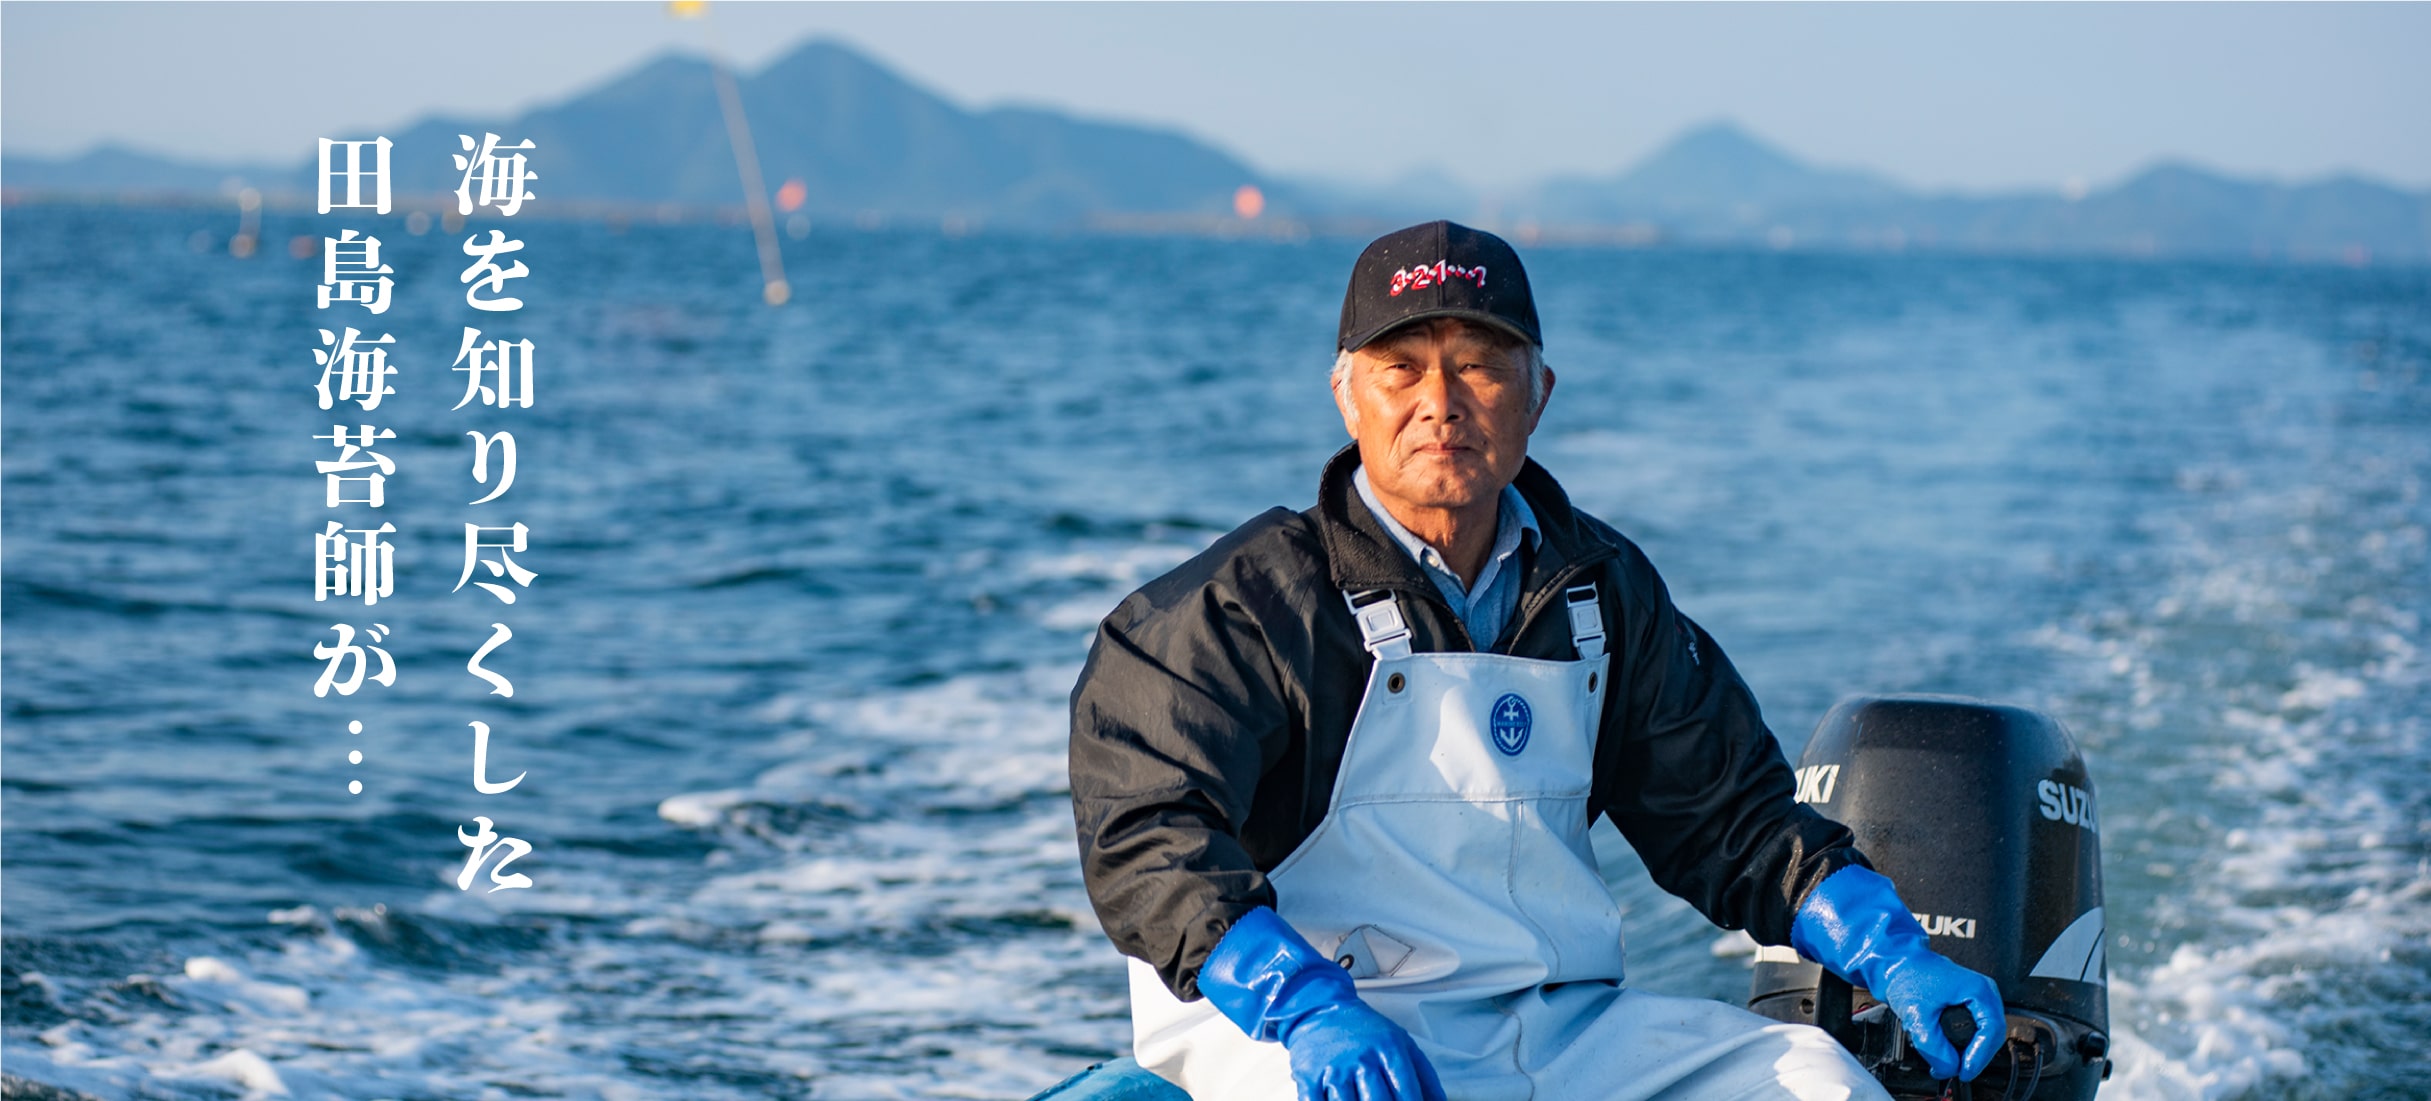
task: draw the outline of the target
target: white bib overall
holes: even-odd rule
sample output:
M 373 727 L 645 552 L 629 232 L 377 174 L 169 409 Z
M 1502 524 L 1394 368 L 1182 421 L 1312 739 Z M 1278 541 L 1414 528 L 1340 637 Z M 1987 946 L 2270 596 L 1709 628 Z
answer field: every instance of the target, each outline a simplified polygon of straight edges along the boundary
M 1414 653 L 1396 600 L 1349 595 L 1374 664 L 1347 743 L 1325 820 L 1270 876 L 1280 917 L 1352 973 L 1363 1001 L 1407 1030 L 1437 1071 L 1452 1101 L 1586 1101 L 1882 1097 L 1879 1087 L 1819 1029 L 1775 1023 L 1723 1003 L 1625 991 L 1620 916 L 1593 857 L 1588 834 L 1592 759 L 1609 666 L 1595 589 L 1583 585 L 1567 593 L 1577 660 L 1565 662 L 1466 652 Z M 1129 962 L 1136 1059 L 1202 1101 L 1291 1101 L 1298 1096 L 1282 1044 L 1252 1040 L 1203 999 L 1186 1004 L 1173 997 L 1150 966 Z

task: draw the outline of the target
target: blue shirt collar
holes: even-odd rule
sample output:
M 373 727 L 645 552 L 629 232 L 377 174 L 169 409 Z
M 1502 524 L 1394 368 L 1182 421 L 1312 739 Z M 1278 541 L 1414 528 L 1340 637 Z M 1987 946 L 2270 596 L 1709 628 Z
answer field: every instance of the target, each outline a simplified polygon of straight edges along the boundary
M 1462 612 L 1507 569 L 1517 569 L 1510 560 L 1521 547 L 1524 536 L 1532 547 L 1542 536 L 1532 509 L 1514 486 L 1506 485 L 1499 496 L 1497 527 L 1493 547 L 1474 584 L 1463 595 L 1461 582 L 1438 552 L 1403 526 L 1377 498 L 1363 465 L 1353 473 L 1353 482 L 1362 500 L 1384 528 L 1448 595 L 1461 594 L 1467 599 L 1456 602 Z

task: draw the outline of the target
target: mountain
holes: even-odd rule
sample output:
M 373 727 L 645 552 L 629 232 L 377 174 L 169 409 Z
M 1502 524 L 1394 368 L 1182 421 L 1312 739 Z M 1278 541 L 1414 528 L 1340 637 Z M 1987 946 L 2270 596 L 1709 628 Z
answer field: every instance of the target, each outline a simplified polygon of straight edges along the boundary
M 2111 187 L 2071 197 L 2055 190 L 1986 194 L 1924 193 L 1873 173 L 1808 164 L 1727 120 L 1694 128 L 1615 176 L 1557 178 L 1516 195 L 1484 196 L 1437 172 L 1416 172 L 1382 185 L 1271 178 L 1231 154 L 1172 129 L 1095 120 L 1039 107 L 963 108 L 835 41 L 811 40 L 736 82 L 770 191 L 799 179 L 812 218 L 1190 230 L 1238 226 L 1231 197 L 1244 184 L 1264 191 L 1266 224 L 1356 235 L 1441 216 L 1518 229 L 1523 238 L 1869 249 L 1951 248 L 1981 251 L 2431 261 L 2431 196 L 2349 176 L 2295 185 L 2235 178 L 2183 163 L 2159 164 Z M 396 193 L 428 199 L 455 188 L 459 133 L 532 140 L 541 203 L 735 207 L 743 197 L 709 62 L 669 53 L 563 100 L 508 119 L 428 118 L 393 132 Z M 309 196 L 314 165 L 197 165 L 108 145 L 74 158 L 0 157 L 0 180 L 9 190 L 217 194 L 235 177 L 274 195 Z
M 1260 179 L 1248 165 L 1175 131 L 1083 119 L 1043 109 L 1010 107 L 970 112 L 836 43 L 813 40 L 737 83 L 768 187 L 796 178 L 807 186 L 806 209 L 817 214 L 1065 222 L 1105 213 L 1218 213 L 1228 211 L 1235 188 Z M 564 197 L 635 202 L 737 203 L 743 196 L 709 66 L 698 58 L 659 58 L 582 96 L 502 124 L 497 132 L 533 138 Z M 454 141 L 452 123 L 440 137 Z
M 281 174 L 282 170 L 263 165 L 215 165 L 181 161 L 136 151 L 116 144 L 105 144 L 71 158 L 0 157 L 0 176 L 8 187 L 40 190 L 181 193 L 214 193 L 230 180 L 259 180 Z
M 2237 179 L 2184 163 L 2160 163 L 2114 186 L 2072 198 L 2056 190 L 1990 194 L 1922 193 L 1873 174 L 1811 166 L 1726 122 L 1693 129 L 1617 177 L 1552 179 L 1512 205 L 1519 219 L 1555 236 L 1589 227 L 1636 226 L 1640 239 L 1785 247 L 1889 248 L 1932 247 L 1983 251 L 2364 260 L 2431 261 L 2431 193 L 2409 192 L 2352 176 L 2296 185 Z
M 1528 205 L 1545 222 L 1605 223 L 1639 221 L 1725 226 L 1761 222 L 1764 212 L 1841 204 L 1880 202 L 1899 197 L 1901 189 L 1883 178 L 1861 172 L 1814 168 L 1798 161 L 1728 121 L 1709 124 L 1683 134 L 1622 175 L 1606 179 L 1559 178 L 1542 185 Z
M 2389 259 L 2431 259 L 2431 195 L 2411 194 L 2352 176 L 2293 186 L 2231 179 L 2184 164 L 2162 164 L 2041 220 L 2054 248 L 2126 247 L 2146 253 L 2222 252 L 2326 257 L 2375 253 Z
M 1234 190 L 1264 177 L 1232 156 L 1174 130 L 1088 119 L 1028 106 L 968 111 L 840 44 L 814 39 L 736 83 L 769 189 L 801 179 L 810 215 L 970 219 L 1058 225 L 1104 215 L 1143 214 L 1229 216 Z M 700 58 L 666 54 L 557 104 L 505 119 L 430 118 L 386 134 L 394 141 L 392 186 L 400 196 L 451 192 L 462 178 L 449 157 L 461 150 L 458 135 L 492 132 L 533 143 L 534 192 L 541 200 L 734 205 L 744 198 L 710 63 Z M 138 174 L 94 153 L 68 162 L 8 156 L 0 168 L 8 187 L 125 190 L 133 179 L 146 189 L 179 181 L 216 188 L 225 174 L 198 169 L 181 176 L 159 157 Z M 305 163 L 262 175 L 290 194 L 312 190 L 314 165 Z

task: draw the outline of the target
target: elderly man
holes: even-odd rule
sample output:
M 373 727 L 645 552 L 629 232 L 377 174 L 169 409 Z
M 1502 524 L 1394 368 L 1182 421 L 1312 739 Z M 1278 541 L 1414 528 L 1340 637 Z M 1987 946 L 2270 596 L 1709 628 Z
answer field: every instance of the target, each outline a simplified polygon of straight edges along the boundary
M 1381 237 L 1357 259 L 1343 307 L 1332 393 L 1353 443 L 1327 464 L 1313 509 L 1267 511 L 1127 599 L 1104 620 L 1073 697 L 1072 788 L 1086 883 L 1105 930 L 1131 961 L 1135 1055 L 1200 1101 L 1588 1099 L 1882 1096 L 1879 1087 L 1821 1030 L 1771 1022 L 1731 1006 L 1625 989 L 1619 916 L 1592 857 L 1587 828 L 1601 814 L 1635 847 L 1655 880 L 1721 925 L 1794 948 L 1890 1003 L 1938 1074 L 1975 1076 L 1998 1049 L 2003 1014 L 1992 982 L 1929 951 L 1924 932 L 1840 827 L 1793 801 L 1793 777 L 1746 687 L 1710 636 L 1674 608 L 1656 570 L 1629 539 L 1577 509 L 1525 449 L 1553 390 L 1531 292 L 1516 253 L 1494 235 L 1439 221 Z M 1980 1027 L 1963 1060 L 1938 1022 L 1948 1006 L 1965 1005 Z

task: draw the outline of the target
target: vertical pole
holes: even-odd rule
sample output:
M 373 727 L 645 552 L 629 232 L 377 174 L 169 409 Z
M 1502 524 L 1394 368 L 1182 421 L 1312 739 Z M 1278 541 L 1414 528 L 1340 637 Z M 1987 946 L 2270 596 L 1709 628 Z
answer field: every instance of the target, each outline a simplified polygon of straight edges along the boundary
M 706 23 L 706 4 L 700 0 L 676 0 L 669 5 L 670 12 L 679 18 L 702 18 L 709 43 L 709 58 L 724 120 L 736 161 L 756 242 L 764 284 L 763 297 L 770 306 L 783 305 L 790 297 L 765 185 L 736 83 L 726 65 L 713 29 Z
M 735 81 L 719 55 L 713 53 L 711 62 L 727 127 L 746 197 L 748 211 L 755 235 L 764 282 L 764 298 L 770 306 L 781 305 L 790 297 L 773 224 L 773 217 L 758 161 Z

